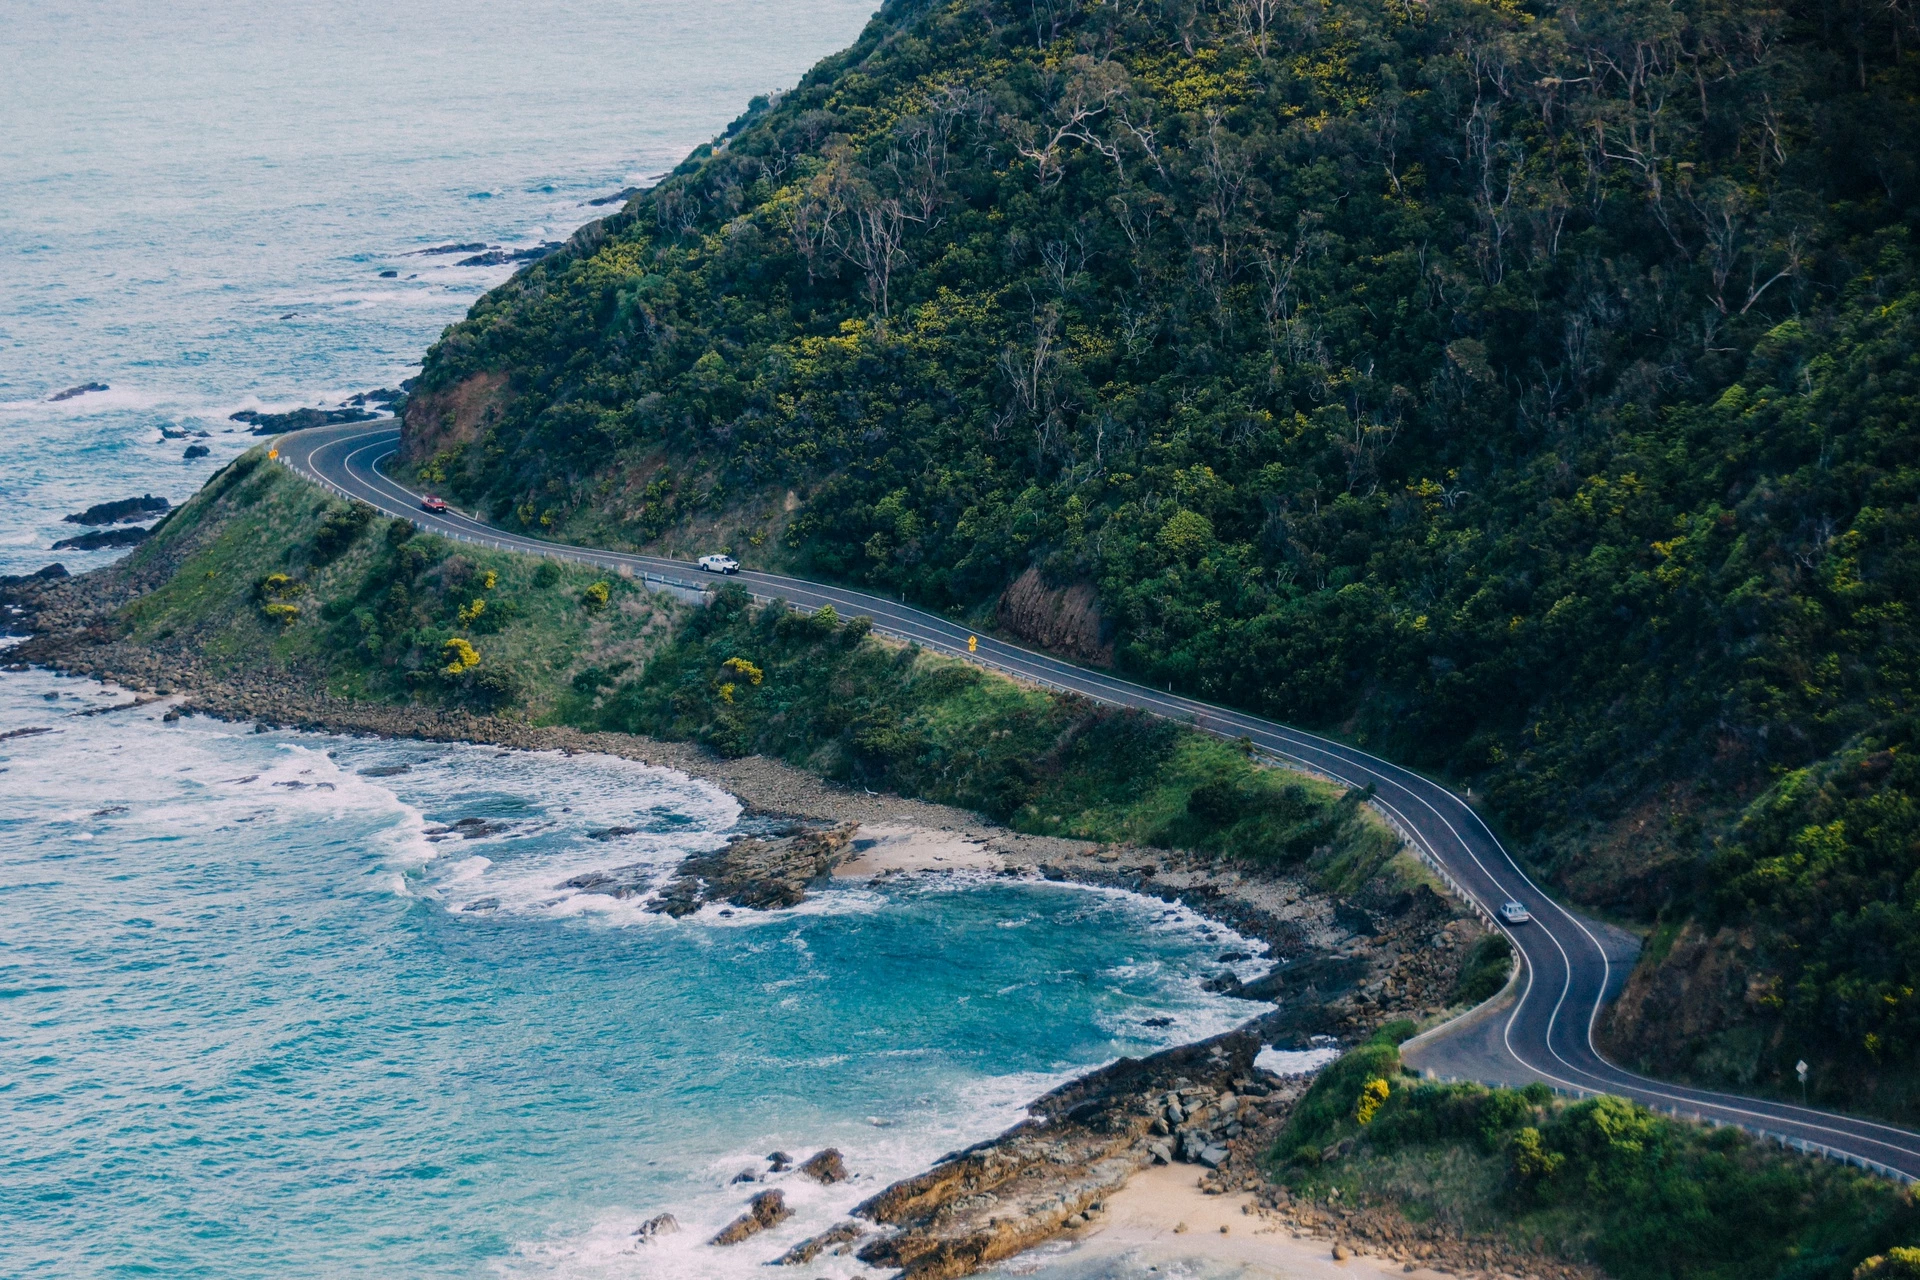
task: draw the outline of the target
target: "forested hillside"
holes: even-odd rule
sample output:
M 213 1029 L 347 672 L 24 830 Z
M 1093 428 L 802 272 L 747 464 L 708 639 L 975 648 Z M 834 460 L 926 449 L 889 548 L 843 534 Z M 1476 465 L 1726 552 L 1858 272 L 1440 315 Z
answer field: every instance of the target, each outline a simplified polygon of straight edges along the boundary
M 1920 578 L 1919 88 L 1915 10 L 1901 0 L 1601 0 L 1569 5 L 1392 0 L 912 0 L 889 4 L 858 41 L 628 206 L 484 299 L 433 351 L 406 423 L 420 473 L 506 522 L 586 540 L 729 547 L 740 557 L 875 586 L 1035 636 L 1159 683 L 1323 728 L 1471 783 L 1518 845 L 1581 899 L 1662 924 L 1613 1034 L 1618 1051 L 1668 1070 L 1780 1088 L 1803 1055 L 1831 1100 L 1903 1112 L 1920 1050 L 1920 819 L 1912 761 Z

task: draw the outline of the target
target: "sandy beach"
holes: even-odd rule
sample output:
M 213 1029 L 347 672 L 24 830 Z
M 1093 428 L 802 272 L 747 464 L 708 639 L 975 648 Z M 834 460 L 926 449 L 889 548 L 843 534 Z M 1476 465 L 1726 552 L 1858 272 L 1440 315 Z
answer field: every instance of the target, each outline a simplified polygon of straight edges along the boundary
M 1446 1274 L 1422 1267 L 1410 1271 L 1398 1261 L 1355 1253 L 1341 1261 L 1334 1257 L 1334 1241 L 1299 1234 L 1282 1221 L 1257 1207 L 1251 1194 L 1208 1195 L 1200 1191 L 1194 1166 L 1171 1165 L 1144 1169 L 1107 1200 L 1105 1212 L 1094 1224 L 1002 1264 L 989 1275 L 1029 1276 L 1039 1280 L 1129 1280 L 1135 1277 L 1174 1276 L 1212 1280 L 1395 1280 L 1438 1280 Z

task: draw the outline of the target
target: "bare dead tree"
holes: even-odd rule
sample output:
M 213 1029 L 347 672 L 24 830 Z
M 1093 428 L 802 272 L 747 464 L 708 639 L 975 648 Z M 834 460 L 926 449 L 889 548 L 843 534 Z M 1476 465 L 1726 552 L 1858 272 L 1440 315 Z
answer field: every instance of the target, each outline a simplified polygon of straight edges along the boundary
M 1050 120 L 1037 128 L 1023 121 L 1014 140 L 1017 154 L 1033 162 L 1042 189 L 1053 187 L 1064 177 L 1064 145 L 1076 141 L 1097 151 L 1117 165 L 1121 163 L 1119 147 L 1094 131 L 1094 122 L 1109 112 L 1128 92 L 1129 80 L 1125 69 L 1110 61 L 1097 62 L 1084 55 L 1076 55 L 1067 65 L 1064 77 L 1056 77 L 1059 89 L 1048 114 Z
M 904 217 L 899 199 L 882 196 L 868 188 L 853 207 L 855 233 L 842 248 L 843 254 L 863 272 L 864 288 L 870 306 L 883 326 L 890 317 L 890 280 L 893 272 L 904 260 Z

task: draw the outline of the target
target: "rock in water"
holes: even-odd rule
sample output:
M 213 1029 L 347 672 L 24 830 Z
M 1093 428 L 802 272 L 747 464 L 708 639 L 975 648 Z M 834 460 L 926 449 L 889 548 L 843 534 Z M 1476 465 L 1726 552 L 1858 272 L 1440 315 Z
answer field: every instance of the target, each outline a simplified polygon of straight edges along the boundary
M 169 500 L 146 495 L 96 504 L 79 513 L 69 514 L 63 518 L 64 522 L 92 526 L 137 522 L 165 513 L 170 509 Z
M 562 247 L 562 242 L 555 241 L 513 250 L 494 248 L 459 261 L 456 265 L 461 267 L 505 265 L 511 263 L 535 261 L 552 253 Z
M 254 435 L 268 435 L 333 424 L 362 422 L 374 419 L 377 415 L 360 408 L 341 408 L 329 410 L 314 408 L 301 408 L 282 413 L 264 413 L 254 410 L 244 410 L 229 415 L 230 420 L 250 424 Z
M 187 446 L 183 453 L 183 457 L 189 460 L 208 456 L 211 452 L 209 446 L 198 444 Z
M 799 1172 L 826 1185 L 846 1180 L 850 1176 L 845 1167 L 842 1155 L 837 1149 L 829 1148 L 821 1151 L 799 1166 Z
M 805 899 L 807 885 L 827 875 L 849 843 L 857 823 L 824 830 L 807 830 L 774 839 L 739 837 L 717 852 L 692 855 L 681 863 L 674 878 L 646 909 L 679 917 L 693 913 L 709 903 L 724 901 L 735 906 L 762 910 L 793 906 Z M 617 894 L 617 883 L 604 889 L 597 884 L 576 884 L 570 880 L 569 886 Z
M 783 1221 L 793 1213 L 785 1203 L 783 1192 L 777 1190 L 769 1190 L 756 1195 L 749 1204 L 747 1211 L 737 1218 L 712 1239 L 711 1245 L 726 1246 L 736 1244 Z
M 776 1151 L 769 1154 L 767 1158 L 772 1172 L 783 1172 L 792 1167 L 792 1157 L 784 1151 Z
M 98 530 L 54 542 L 51 550 L 69 549 L 90 550 L 138 545 L 149 536 L 150 530 L 144 527 L 132 526 Z
M 618 203 L 623 204 L 643 190 L 639 187 L 627 187 L 620 191 L 612 194 L 592 199 L 585 202 L 589 207 L 600 207 Z
M 634 1236 L 644 1241 L 651 1240 L 663 1235 L 678 1233 L 681 1228 L 676 1218 L 670 1213 L 662 1213 L 647 1221 L 634 1231 Z
M 62 390 L 49 398 L 49 402 L 60 402 L 72 399 L 93 392 L 103 392 L 110 389 L 108 384 L 97 382 L 90 382 Z

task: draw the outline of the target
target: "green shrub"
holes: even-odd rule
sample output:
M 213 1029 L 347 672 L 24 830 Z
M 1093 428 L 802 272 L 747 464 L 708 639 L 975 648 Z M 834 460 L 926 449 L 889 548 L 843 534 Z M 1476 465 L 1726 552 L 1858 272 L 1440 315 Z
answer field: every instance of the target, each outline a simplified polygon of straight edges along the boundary
M 1867 1259 L 1853 1272 L 1854 1280 L 1920 1280 L 1920 1248 L 1896 1246 L 1882 1255 L 1876 1255 Z
M 317 565 L 325 565 L 338 558 L 359 536 L 368 526 L 376 515 L 375 509 L 364 503 L 356 501 L 343 506 L 330 507 L 323 515 L 313 539 L 312 561 Z
M 1129 839 L 1252 857 L 1306 857 L 1319 848 L 1334 858 L 1374 830 L 1359 818 L 1360 793 L 1348 794 L 1254 764 L 1231 744 L 1207 738 L 1167 721 L 1020 687 L 985 675 L 976 667 L 872 639 L 865 617 L 841 623 L 830 613 L 797 614 L 778 602 L 759 608 L 736 582 L 723 586 L 639 672 L 616 682 L 612 671 L 582 673 L 580 716 L 600 727 L 700 742 L 723 755 L 763 753 L 843 779 L 966 806 L 1027 830 L 1108 840 Z
M 1511 943 L 1503 933 L 1493 932 L 1479 938 L 1465 957 L 1453 997 L 1454 1004 L 1478 1005 L 1503 990 L 1511 975 L 1513 964 Z

